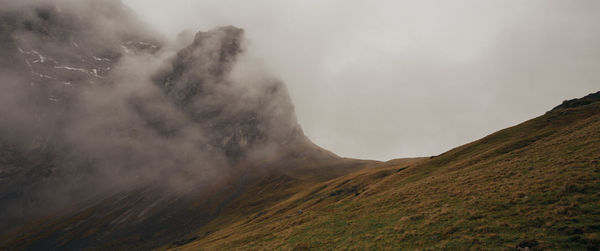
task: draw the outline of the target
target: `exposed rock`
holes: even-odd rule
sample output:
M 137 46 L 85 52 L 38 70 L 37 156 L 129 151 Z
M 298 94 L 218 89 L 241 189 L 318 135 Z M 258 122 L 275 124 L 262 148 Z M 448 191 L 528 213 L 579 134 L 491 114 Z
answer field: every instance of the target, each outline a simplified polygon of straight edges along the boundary
M 133 17 L 132 13 L 117 1 L 110 0 L 100 1 L 90 0 L 74 2 L 54 0 L 12 6 L 0 11 L 0 71 L 1 75 L 0 112 L 4 116 L 0 123 L 0 231 L 5 231 L 42 216 L 76 211 L 78 215 L 93 211 L 59 232 L 41 233 L 44 238 L 32 240 L 31 247 L 41 249 L 68 248 L 77 249 L 110 242 L 133 234 L 150 240 L 145 245 L 154 247 L 208 221 L 224 206 L 233 200 L 267 168 L 295 168 L 300 160 L 321 161 L 339 158 L 313 144 L 304 136 L 295 118 L 294 109 L 284 84 L 268 77 L 253 81 L 233 80 L 231 75 L 244 48 L 244 30 L 230 26 L 197 33 L 193 42 L 163 63 L 164 67 L 146 65 L 144 60 L 155 63 L 163 59 L 162 40 Z M 76 240 L 64 240 L 65 235 L 80 237 Z

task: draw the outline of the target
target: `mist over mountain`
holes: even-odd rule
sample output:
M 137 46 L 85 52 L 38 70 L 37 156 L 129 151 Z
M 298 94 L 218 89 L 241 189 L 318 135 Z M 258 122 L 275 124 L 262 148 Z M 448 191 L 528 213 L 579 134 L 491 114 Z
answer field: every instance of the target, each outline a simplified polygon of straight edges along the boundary
M 245 65 L 237 63 L 244 50 L 244 31 L 234 27 L 223 27 L 196 34 L 193 40 L 182 48 L 169 43 L 138 20 L 132 12 L 118 1 L 52 1 L 4 2 L 0 13 L 1 61 L 0 172 L 0 228 L 5 230 L 36 217 L 48 215 L 91 198 L 151 185 L 178 193 L 210 187 L 245 168 L 239 167 L 257 159 L 274 159 L 288 147 L 302 145 L 313 149 L 297 123 L 285 85 L 263 72 L 245 70 Z
M 267 250 L 354 249 L 441 249 L 446 250 L 485 249 L 530 250 L 540 249 L 593 250 L 600 249 L 600 130 L 600 92 L 566 101 L 541 116 L 435 156 L 397 159 L 386 162 L 342 158 L 316 145 L 304 135 L 285 84 L 263 67 L 257 58 L 248 56 L 245 30 L 230 25 L 197 32 L 185 31 L 175 38 L 166 38 L 141 20 L 119 0 L 38 0 L 18 1 L 0 0 L 0 211 L 0 250 L 143 250 L 254 249 Z

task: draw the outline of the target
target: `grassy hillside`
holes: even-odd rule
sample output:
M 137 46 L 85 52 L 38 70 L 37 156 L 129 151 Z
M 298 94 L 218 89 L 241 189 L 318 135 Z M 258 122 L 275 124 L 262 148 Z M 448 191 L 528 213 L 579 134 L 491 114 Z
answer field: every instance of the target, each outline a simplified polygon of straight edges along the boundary
M 216 219 L 183 239 L 176 241 L 162 248 L 182 250 L 265 249 L 285 250 L 328 249 L 388 249 L 513 250 L 518 247 L 535 249 L 576 250 L 598 250 L 600 244 L 600 102 L 581 102 L 577 104 L 559 107 L 542 116 L 431 158 L 399 160 L 372 164 L 371 168 L 363 169 L 341 177 L 315 180 L 310 178 L 310 172 L 277 172 L 254 186 L 220 214 Z
M 0 235 L 0 250 L 10 249 L 19 250 L 80 250 L 84 249 L 101 250 L 148 250 L 172 242 L 210 222 L 230 208 L 238 208 L 236 198 L 248 195 L 247 190 L 260 193 L 256 188 L 277 186 L 281 181 L 306 185 L 333 179 L 380 162 L 342 158 L 317 146 L 306 139 L 294 145 L 290 145 L 278 155 L 256 159 L 250 159 L 236 167 L 229 175 L 212 184 L 204 184 L 193 189 L 178 191 L 155 183 L 91 199 L 64 211 L 44 218 L 13 231 Z M 260 211 L 270 203 L 288 195 L 290 190 L 282 189 L 280 194 L 269 192 L 264 193 L 268 198 L 256 198 L 252 205 L 246 204 L 243 212 Z
M 291 146 L 283 155 L 268 160 L 262 159 L 252 160 L 236 175 L 214 187 L 183 196 L 159 190 L 160 186 L 140 189 L 97 200 L 90 206 L 45 219 L 0 237 L 0 249 L 20 249 L 43 250 L 51 249 L 146 250 L 153 248 L 179 250 L 311 250 L 349 249 L 418 250 L 514 250 L 518 248 L 561 250 L 598 250 L 600 246 L 600 106 L 598 93 L 577 100 L 567 101 L 544 115 L 433 157 L 391 160 L 387 162 L 367 161 L 340 158 L 306 141 L 304 145 Z

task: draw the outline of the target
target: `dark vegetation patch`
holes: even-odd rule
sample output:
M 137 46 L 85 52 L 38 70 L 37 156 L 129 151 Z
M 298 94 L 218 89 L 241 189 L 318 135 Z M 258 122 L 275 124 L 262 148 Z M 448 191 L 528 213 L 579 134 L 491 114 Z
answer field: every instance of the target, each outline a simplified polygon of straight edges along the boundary
M 380 171 L 370 176 L 376 179 L 381 179 L 386 177 L 394 173 L 396 171 L 392 170 L 382 170 L 384 171 Z
M 344 189 L 338 189 L 331 192 L 329 194 L 330 197 L 338 196 L 355 194 L 360 191 L 360 186 L 358 185 L 351 185 L 353 186 L 349 186 L 342 188 Z
M 200 238 L 197 236 L 189 238 L 179 240 L 172 243 L 173 246 L 182 246 L 186 244 L 190 243 Z
M 600 90 L 599 92 L 593 93 L 581 98 L 569 100 L 565 100 L 562 104 L 556 107 L 551 111 L 554 111 L 559 109 L 563 109 L 572 108 L 584 106 L 600 101 Z
M 539 244 L 540 243 L 536 240 L 525 240 L 521 242 L 515 247 L 518 249 L 531 248 L 529 249 L 537 247 Z

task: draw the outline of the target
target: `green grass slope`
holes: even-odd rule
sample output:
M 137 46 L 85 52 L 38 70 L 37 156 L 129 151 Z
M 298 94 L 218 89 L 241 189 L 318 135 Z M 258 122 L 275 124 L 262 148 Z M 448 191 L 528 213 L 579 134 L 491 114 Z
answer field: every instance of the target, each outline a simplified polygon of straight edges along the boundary
M 183 239 L 176 241 L 162 248 L 182 250 L 268 249 L 283 250 L 333 249 L 432 250 L 514 250 L 519 248 L 563 250 L 598 250 L 600 245 L 600 103 L 595 98 L 588 102 L 573 102 L 553 110 L 544 115 L 431 158 L 399 160 L 372 164 L 372 168 L 362 169 L 341 177 L 315 180 L 310 179 L 310 173 L 279 172 L 258 183 L 228 207 L 219 217 Z

